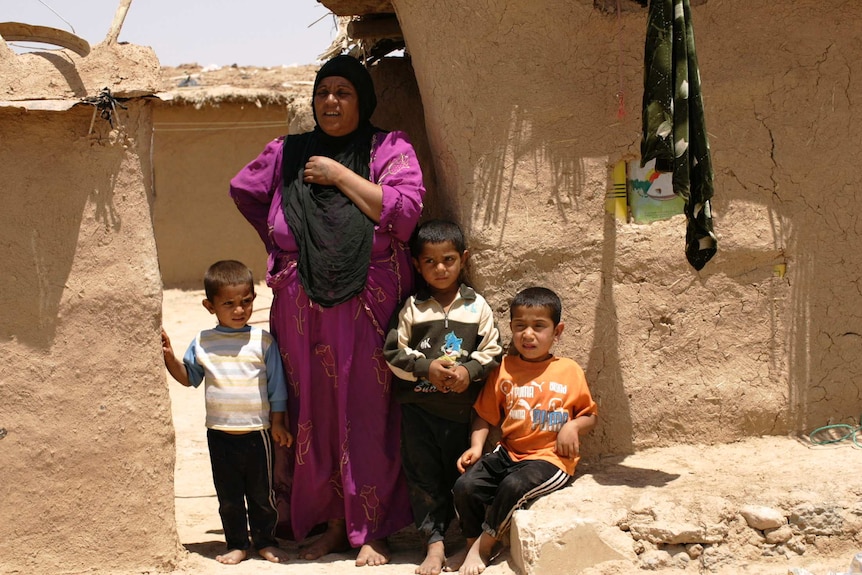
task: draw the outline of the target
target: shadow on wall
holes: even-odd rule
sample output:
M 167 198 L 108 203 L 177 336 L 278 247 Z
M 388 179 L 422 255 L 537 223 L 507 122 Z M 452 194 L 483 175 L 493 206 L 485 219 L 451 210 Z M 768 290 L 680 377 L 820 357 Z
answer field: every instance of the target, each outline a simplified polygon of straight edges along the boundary
M 614 291 L 617 230 L 613 218 L 603 214 L 603 226 L 596 221 L 596 199 L 603 201 L 607 181 L 607 149 L 600 153 L 601 144 L 577 143 L 573 133 L 581 127 L 570 123 L 558 126 L 541 111 L 552 106 L 553 95 L 528 95 L 506 107 L 507 122 L 491 117 L 492 107 L 471 113 L 465 132 L 472 134 L 471 148 L 490 151 L 480 156 L 474 167 L 472 187 L 460 196 L 464 222 L 473 222 L 470 232 L 476 253 L 482 251 L 478 287 L 496 301 L 503 297 L 506 301 L 525 285 L 545 284 L 562 296 L 567 327 L 563 338 L 578 339 L 588 347 L 585 369 L 594 397 L 600 406 L 601 423 L 593 433 L 596 437 L 585 444 L 585 458 L 600 453 L 630 453 L 634 451 L 632 414 L 621 368 L 618 319 Z M 511 255 L 517 262 L 490 264 L 500 253 Z M 584 285 L 575 287 L 566 283 L 571 279 Z M 506 305 L 497 308 L 498 313 L 508 314 Z M 557 353 L 573 353 L 563 348 Z
M 426 191 L 422 221 L 438 217 L 455 217 L 447 208 L 447 205 L 437 193 L 437 178 L 427 135 L 423 105 L 410 59 L 405 57 L 388 57 L 380 60 L 371 70 L 378 99 L 378 105 L 371 122 L 378 127 L 387 131 L 401 130 L 407 133 L 416 152 L 421 166 Z
M 16 339 L 19 343 L 38 349 L 51 348 L 60 317 L 58 313 L 62 296 L 74 298 L 76 286 L 67 284 L 75 259 L 83 215 L 92 205 L 93 217 L 107 230 L 118 232 L 123 224 L 115 209 L 114 189 L 123 159 L 123 148 L 119 146 L 92 146 L 85 140 L 92 115 L 91 108 L 80 106 L 65 113 L 70 119 L 67 129 L 73 143 L 46 140 L 45 133 L 32 128 L 40 123 L 37 116 L 50 113 L 11 111 L 2 113 L 3 132 L 15 137 L 0 137 L 0 177 L 6 190 L 17 191 L 14 201 L 6 201 L 0 233 L 0 245 L 4 246 L 4 293 L 15 294 L 16 308 L 0 325 L 0 340 Z M 85 175 L 89 182 L 82 186 L 80 181 Z M 67 183 L 61 191 L 56 186 L 61 182 Z M 85 266 L 88 262 L 76 262 Z

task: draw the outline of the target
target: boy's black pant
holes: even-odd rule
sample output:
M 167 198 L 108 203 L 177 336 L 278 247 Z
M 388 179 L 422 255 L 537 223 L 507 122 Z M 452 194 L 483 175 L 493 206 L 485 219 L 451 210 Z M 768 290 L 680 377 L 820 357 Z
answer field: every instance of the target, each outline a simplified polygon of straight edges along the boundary
M 219 510 L 228 550 L 249 550 L 249 527 L 253 545 L 256 550 L 279 545 L 274 535 L 278 518 L 272 485 L 273 459 L 272 439 L 268 429 L 242 434 L 230 434 L 219 430 L 207 429 L 207 437 L 214 482 L 219 504 Z M 248 503 L 248 511 L 246 514 L 246 499 Z
M 443 540 L 448 526 L 455 517 L 452 495 L 452 488 L 459 475 L 456 461 L 469 446 L 469 423 L 459 423 L 433 415 L 414 404 L 402 404 L 401 444 L 402 464 L 408 484 L 410 500 L 415 524 L 418 530 L 428 537 L 427 544 Z
M 498 540 L 509 530 L 512 513 L 530 501 L 566 486 L 572 480 L 570 476 L 552 463 L 542 460 L 513 461 L 502 446 L 498 446 L 494 451 L 485 455 L 455 482 L 454 501 L 460 522 L 463 535 L 468 538 L 478 538 L 483 530 Z

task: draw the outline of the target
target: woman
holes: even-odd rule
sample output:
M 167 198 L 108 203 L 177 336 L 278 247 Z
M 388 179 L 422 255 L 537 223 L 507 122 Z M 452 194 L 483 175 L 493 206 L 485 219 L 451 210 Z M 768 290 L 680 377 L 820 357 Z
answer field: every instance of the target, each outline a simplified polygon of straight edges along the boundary
M 416 155 L 404 132 L 380 132 L 369 121 L 377 103 L 370 74 L 356 58 L 341 55 L 324 64 L 315 80 L 312 103 L 316 127 L 312 132 L 275 140 L 231 180 L 230 193 L 243 215 L 257 230 L 269 252 L 267 282 L 274 292 L 269 327 L 279 344 L 289 384 L 288 417 L 296 446 L 276 452 L 275 488 L 279 501 L 279 534 L 301 541 L 315 526 L 326 523 L 325 534 L 300 552 L 301 559 L 316 559 L 330 552 L 361 546 L 356 565 L 380 565 L 389 561 L 384 538 L 410 523 L 411 516 L 406 489 L 400 469 L 399 442 L 400 413 L 390 394 L 390 372 L 381 353 L 389 318 L 412 289 L 412 268 L 406 244 L 420 216 L 425 189 Z

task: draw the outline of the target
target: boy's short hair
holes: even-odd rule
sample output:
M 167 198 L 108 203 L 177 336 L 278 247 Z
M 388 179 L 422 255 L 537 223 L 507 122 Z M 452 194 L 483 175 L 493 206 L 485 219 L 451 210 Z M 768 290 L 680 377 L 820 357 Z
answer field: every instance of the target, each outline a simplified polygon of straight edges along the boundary
M 562 305 L 559 296 L 553 291 L 544 287 L 531 287 L 520 291 L 516 295 L 513 299 L 510 306 L 510 322 L 513 317 L 515 308 L 520 307 L 543 307 L 549 310 L 554 326 L 558 325 L 561 320 Z
M 220 289 L 226 286 L 245 285 L 249 285 L 254 291 L 254 282 L 251 270 L 244 263 L 234 260 L 221 260 L 211 265 L 206 272 L 204 278 L 204 286 L 207 300 L 213 301 Z
M 411 253 L 416 256 L 420 253 L 425 245 L 430 243 L 433 244 L 447 242 L 451 242 L 459 253 L 462 254 L 466 251 L 466 244 L 463 232 L 457 223 L 448 220 L 436 219 L 425 222 L 419 226 L 412 238 L 410 244 Z

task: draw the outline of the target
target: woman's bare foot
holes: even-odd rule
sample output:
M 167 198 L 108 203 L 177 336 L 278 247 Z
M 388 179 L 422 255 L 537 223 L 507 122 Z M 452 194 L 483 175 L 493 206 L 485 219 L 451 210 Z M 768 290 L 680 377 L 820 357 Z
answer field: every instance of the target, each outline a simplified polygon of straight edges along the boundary
M 288 553 L 278 547 L 270 546 L 260 549 L 259 552 L 260 556 L 269 561 L 275 563 L 287 563 L 289 558 Z
M 247 558 L 247 551 L 240 549 L 233 549 L 222 555 L 218 555 L 216 558 L 217 561 L 223 564 L 232 565 L 238 564 Z
M 357 566 L 379 566 L 389 563 L 390 557 L 388 545 L 384 539 L 378 539 L 362 545 L 358 554 L 355 564 Z
M 444 541 L 438 541 L 428 545 L 425 560 L 416 568 L 414 572 L 419 575 L 439 575 L 446 564 Z
M 342 518 L 328 522 L 326 531 L 316 540 L 310 545 L 301 550 L 299 554 L 299 559 L 310 560 L 316 560 L 330 553 L 347 551 L 350 547 L 347 537 L 345 522 Z

